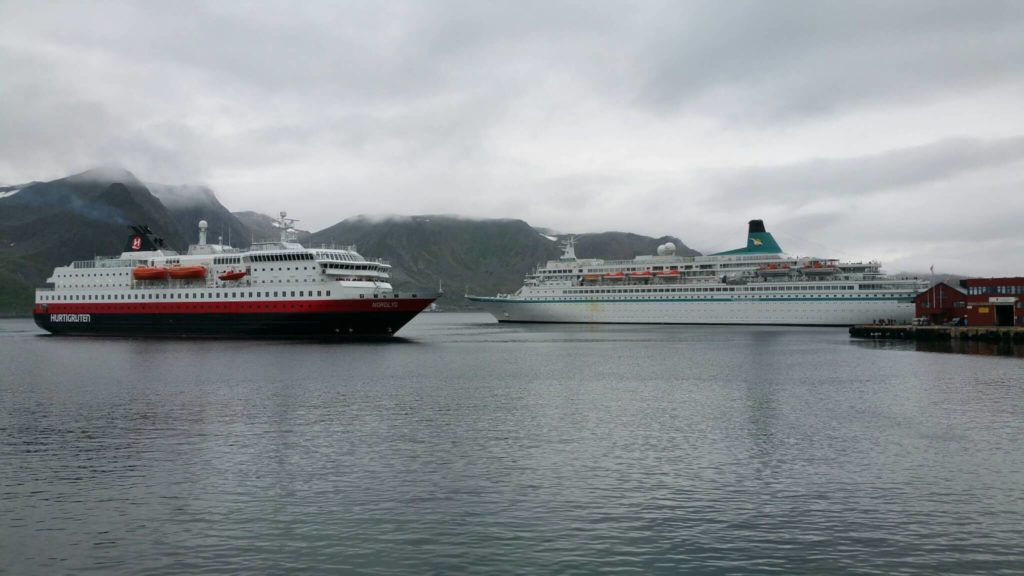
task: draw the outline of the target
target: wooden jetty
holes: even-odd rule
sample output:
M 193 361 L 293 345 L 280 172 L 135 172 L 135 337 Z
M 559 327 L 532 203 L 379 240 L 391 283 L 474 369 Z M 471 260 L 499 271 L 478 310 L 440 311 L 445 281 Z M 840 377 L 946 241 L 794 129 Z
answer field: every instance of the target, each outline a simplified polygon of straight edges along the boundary
M 928 326 L 906 325 L 885 325 L 865 324 L 852 326 L 849 330 L 851 337 L 879 339 L 928 340 L 970 340 L 990 342 L 1024 343 L 1024 327 L 978 326 Z

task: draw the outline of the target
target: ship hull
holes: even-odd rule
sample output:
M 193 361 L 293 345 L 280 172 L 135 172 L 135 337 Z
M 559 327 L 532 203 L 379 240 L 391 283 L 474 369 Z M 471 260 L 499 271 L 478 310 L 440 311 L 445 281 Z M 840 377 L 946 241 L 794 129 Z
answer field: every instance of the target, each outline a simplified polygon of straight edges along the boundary
M 434 298 L 339 301 L 324 303 L 290 303 L 254 304 L 250 303 L 193 305 L 173 304 L 153 304 L 113 306 L 66 305 L 62 306 L 36 307 L 33 319 L 40 328 L 57 335 L 212 337 L 324 338 L 390 336 L 397 332 L 432 302 Z
M 855 297 L 851 298 L 754 300 L 740 301 L 723 299 L 687 300 L 544 301 L 519 300 L 508 298 L 474 297 L 468 298 L 502 322 L 548 323 L 665 324 L 799 325 L 814 326 L 848 326 L 885 319 L 908 323 L 914 316 L 914 303 L 906 299 Z

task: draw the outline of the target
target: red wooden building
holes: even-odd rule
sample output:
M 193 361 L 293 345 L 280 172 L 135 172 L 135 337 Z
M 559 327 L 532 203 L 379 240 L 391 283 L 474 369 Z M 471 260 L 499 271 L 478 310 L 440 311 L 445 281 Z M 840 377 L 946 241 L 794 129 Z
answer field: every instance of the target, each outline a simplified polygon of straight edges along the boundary
M 916 309 L 915 318 L 927 318 L 930 324 L 937 325 L 950 323 L 956 318 L 963 319 L 966 313 L 967 294 L 963 289 L 941 282 L 919 294 L 915 298 Z
M 959 287 L 954 287 L 944 283 L 940 283 L 915 297 L 916 316 L 928 318 L 932 324 L 943 324 L 955 321 L 964 322 L 969 326 L 1024 326 L 1024 276 L 1010 278 L 979 278 L 962 280 Z

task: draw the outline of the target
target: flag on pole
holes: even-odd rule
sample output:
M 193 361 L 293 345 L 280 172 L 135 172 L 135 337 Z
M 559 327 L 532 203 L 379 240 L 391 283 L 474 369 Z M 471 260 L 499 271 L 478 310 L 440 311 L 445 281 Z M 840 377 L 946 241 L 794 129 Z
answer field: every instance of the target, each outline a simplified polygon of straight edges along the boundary
M 929 297 L 930 302 L 929 305 L 930 308 L 934 308 L 934 280 L 933 277 L 929 283 L 933 284 L 933 288 L 930 292 Z M 934 263 L 930 267 L 930 275 L 934 276 Z

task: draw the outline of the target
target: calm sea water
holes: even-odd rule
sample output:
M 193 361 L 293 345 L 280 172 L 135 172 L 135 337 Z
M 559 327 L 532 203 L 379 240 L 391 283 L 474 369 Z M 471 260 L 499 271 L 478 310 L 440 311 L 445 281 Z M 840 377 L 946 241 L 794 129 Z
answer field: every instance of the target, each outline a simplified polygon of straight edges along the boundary
M 320 343 L 62 338 L 40 336 L 30 321 L 0 321 L 0 571 L 12 574 L 109 573 L 141 574 L 312 573 L 413 574 L 493 573 L 782 574 L 1024 574 L 1024 359 L 920 352 L 912 344 L 853 342 L 843 329 L 695 327 L 500 326 L 482 314 L 426 314 L 409 325 L 393 343 Z

